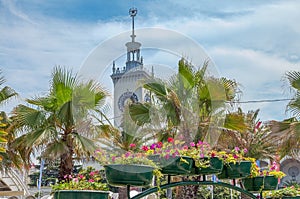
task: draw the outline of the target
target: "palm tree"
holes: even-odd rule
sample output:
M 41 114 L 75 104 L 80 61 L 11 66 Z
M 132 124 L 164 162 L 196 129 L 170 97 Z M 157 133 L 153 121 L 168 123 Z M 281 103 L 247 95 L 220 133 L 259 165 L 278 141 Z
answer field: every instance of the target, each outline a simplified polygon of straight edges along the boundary
M 5 104 L 8 101 L 12 99 L 12 97 L 16 97 L 18 95 L 15 91 L 15 90 L 8 86 L 4 86 L 0 91 L 0 104 L 1 106 Z M 6 81 L 4 77 L 4 76 L 1 75 L 2 73 L 1 69 L 0 72 L 0 86 L 2 86 Z
M 7 143 L 7 139 L 5 137 L 7 136 L 7 132 L 3 131 L 5 130 L 0 130 L 0 162 L 1 162 L 6 151 L 5 147 L 3 145 Z M 5 127 L 5 124 L 0 121 L 0 126 L 1 128 Z M 1 121 L 3 119 L 1 118 L 0 118 Z
M 41 153 L 41 156 L 46 159 L 52 159 L 59 158 L 60 164 L 59 179 L 63 180 L 65 175 L 72 174 L 73 166 L 73 161 L 84 157 L 89 158 L 95 149 L 95 143 L 93 139 L 95 136 L 93 121 L 91 115 L 96 113 L 99 117 L 104 114 L 102 109 L 105 108 L 105 100 L 107 93 L 100 85 L 93 81 L 83 82 L 79 81 L 79 78 L 70 71 L 60 67 L 55 67 L 53 71 L 49 93 L 43 97 L 37 97 L 25 100 L 29 105 L 18 105 L 13 112 L 13 119 L 17 125 L 16 128 L 20 131 L 25 133 L 15 139 L 14 146 L 23 152 L 22 156 L 24 160 L 29 160 L 31 155 Z
M 7 129 L 8 125 L 6 121 L 4 121 L 6 117 L 7 117 L 5 112 L 1 110 L 0 115 L 0 139 L 0 160 L 2 160 L 2 158 L 7 156 L 6 149 L 7 148 L 6 144 L 7 142 L 10 143 L 11 139 L 10 140 L 12 131 L 8 133 L 6 127 Z M 8 86 L 4 86 L 0 91 L 0 106 L 3 106 L 7 102 L 18 95 L 15 91 L 15 90 Z M 1 75 L 2 71 L 0 69 L 0 85 L 4 84 L 6 81 L 4 77 L 4 76 Z M 10 158 L 4 158 L 7 160 Z
M 0 112 L 0 124 L 1 122 L 0 131 L 1 131 L 5 133 L 4 139 L 5 137 L 6 143 L 5 151 L 0 152 L 0 156 L 2 156 L 3 160 L 0 166 L 0 170 L 11 167 L 15 167 L 20 169 L 23 166 L 27 165 L 26 163 L 22 161 L 20 154 L 23 151 L 20 151 L 12 146 L 14 141 L 16 137 L 16 133 L 17 133 L 14 128 L 13 121 L 8 117 L 4 111 Z
M 169 136 L 173 136 L 182 135 L 183 140 L 188 143 L 192 141 L 204 140 L 215 146 L 222 130 L 218 127 L 223 127 L 223 118 L 227 106 L 226 102 L 230 102 L 237 97 L 238 89 L 238 84 L 234 81 L 223 78 L 217 78 L 207 75 L 208 62 L 205 62 L 203 66 L 197 70 L 194 70 L 192 65 L 182 58 L 178 65 L 178 74 L 170 79 L 168 84 L 160 80 L 152 80 L 144 83 L 143 87 L 152 93 L 152 99 L 150 103 L 139 103 L 130 105 L 129 110 L 131 118 L 140 125 L 153 125 L 160 126 L 162 129 L 153 128 L 158 135 L 157 137 L 162 140 Z M 198 186 L 187 186 L 182 189 L 177 197 L 184 198 L 188 192 L 191 197 L 197 197 Z
M 142 103 L 131 104 L 129 110 L 131 118 L 140 125 L 146 125 L 148 124 L 162 126 L 158 133 L 162 134 L 161 137 L 173 136 L 179 133 L 182 134 L 186 142 L 189 142 L 196 139 L 206 140 L 213 142 L 207 132 L 210 130 L 217 134 L 217 130 L 212 128 L 213 124 L 218 122 L 218 119 L 224 115 L 226 108 L 226 103 L 236 98 L 238 91 L 238 84 L 234 81 L 223 78 L 206 77 L 208 62 L 205 62 L 202 68 L 194 71 L 193 66 L 185 60 L 181 59 L 178 65 L 178 74 L 170 79 L 168 83 L 158 79 L 148 81 L 144 83 L 143 87 L 152 93 L 152 99 L 150 103 L 146 102 Z M 159 125 L 155 123 L 161 123 Z
M 293 97 L 288 104 L 285 111 L 292 113 L 293 117 L 282 121 L 269 121 L 269 125 L 274 135 L 275 135 L 281 140 L 276 143 L 280 149 L 280 156 L 283 157 L 287 155 L 290 155 L 295 158 L 300 159 L 300 121 L 299 123 L 300 115 L 300 71 L 290 71 L 285 73 L 284 79 L 287 80 L 291 92 Z
M 274 160 L 277 152 L 278 146 L 274 143 L 278 142 L 278 137 L 274 136 L 270 129 L 260 121 L 257 117 L 258 117 L 259 109 L 255 111 L 249 111 L 245 114 L 240 107 L 236 112 L 226 114 L 225 128 L 224 128 L 219 140 L 218 145 L 219 149 L 232 149 L 235 147 L 244 148 L 248 150 L 246 156 L 261 160 L 264 159 L 269 159 Z M 229 127 L 229 123 L 231 126 Z

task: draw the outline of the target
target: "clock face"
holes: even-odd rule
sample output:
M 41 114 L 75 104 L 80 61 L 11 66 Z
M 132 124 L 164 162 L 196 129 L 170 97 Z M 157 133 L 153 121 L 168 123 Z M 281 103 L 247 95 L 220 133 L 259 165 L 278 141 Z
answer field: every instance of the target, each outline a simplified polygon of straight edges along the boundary
M 118 104 L 119 110 L 123 111 L 124 110 L 124 106 L 127 104 L 134 103 L 138 102 L 138 98 L 136 94 L 133 92 L 128 91 L 124 93 L 119 97 L 118 102 Z
M 144 97 L 144 101 L 147 102 L 151 102 L 151 98 L 149 94 L 147 93 Z

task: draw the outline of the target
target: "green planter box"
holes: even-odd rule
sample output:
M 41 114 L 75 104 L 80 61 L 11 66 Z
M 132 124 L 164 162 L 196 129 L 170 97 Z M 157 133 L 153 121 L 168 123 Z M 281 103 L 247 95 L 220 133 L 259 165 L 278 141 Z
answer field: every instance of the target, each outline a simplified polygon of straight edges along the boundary
M 281 197 L 280 198 L 278 197 L 268 197 L 265 199 L 300 199 L 300 196 L 285 196 Z
M 222 172 L 223 166 L 223 161 L 220 159 L 216 157 L 214 157 L 209 159 L 210 166 L 206 168 L 202 168 L 196 167 L 195 166 L 194 171 L 193 173 L 198 175 L 202 175 L 217 174 Z M 208 158 L 203 158 L 205 162 L 206 160 L 207 162 Z
M 251 173 L 251 169 L 252 163 L 249 161 L 243 161 L 239 162 L 235 163 L 237 164 L 231 163 L 229 163 L 229 165 L 224 164 L 222 172 L 218 175 L 219 180 L 220 179 L 231 179 L 244 178 L 248 177 Z
M 156 163 L 162 168 L 161 172 L 164 174 L 173 175 L 182 175 L 189 174 L 193 171 L 192 170 L 194 164 L 194 160 L 190 157 L 186 156 L 179 157 L 181 156 L 171 157 L 167 159 L 158 155 L 153 155 L 148 157 L 148 158 L 152 160 Z M 181 158 L 184 160 L 183 162 L 181 159 Z
M 150 184 L 151 184 L 153 177 L 153 172 L 154 168 L 149 166 L 141 165 L 131 165 L 115 164 L 111 164 L 113 165 L 108 165 L 104 166 L 105 170 L 106 177 L 108 184 L 116 186 L 134 185 L 135 186 L 146 186 Z
M 277 188 L 278 180 L 278 179 L 273 176 L 257 176 L 259 177 L 249 178 L 245 178 L 242 180 L 245 188 L 248 191 L 260 191 L 264 190 L 265 191 L 270 190 L 274 190 Z
M 62 190 L 54 192 L 54 199 L 108 199 L 109 197 L 109 193 L 104 191 L 83 190 L 82 190 Z

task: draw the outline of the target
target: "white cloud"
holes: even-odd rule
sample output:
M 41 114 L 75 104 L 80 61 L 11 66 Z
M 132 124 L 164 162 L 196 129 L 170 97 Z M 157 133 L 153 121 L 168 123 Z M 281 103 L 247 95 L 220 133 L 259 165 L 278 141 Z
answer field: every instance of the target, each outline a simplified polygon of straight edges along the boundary
M 281 78 L 286 70 L 299 70 L 300 38 L 300 28 L 297 24 L 300 17 L 299 8 L 300 2 L 296 1 L 248 1 L 244 3 L 212 1 L 169 1 L 162 4 L 158 1 L 148 2 L 139 2 L 142 6 L 136 20 L 136 27 L 159 27 L 168 28 L 185 34 L 205 47 L 206 51 L 211 57 L 219 70 L 220 75 L 235 79 L 243 85 L 244 99 L 250 100 L 256 99 L 281 97 Z M 128 15 L 121 19 L 114 19 L 86 22 L 69 20 L 48 15 L 44 15 L 35 7 L 33 11 L 25 10 L 14 1 L 1 1 L 0 14 L 0 65 L 7 79 L 7 83 L 16 89 L 24 97 L 31 97 L 33 93 L 38 94 L 47 90 L 52 69 L 56 64 L 71 67 L 77 71 L 91 51 L 100 43 L 113 36 L 130 29 L 130 20 Z M 277 106 L 270 111 L 272 103 L 268 104 L 247 105 L 247 107 L 263 107 L 261 113 L 266 120 L 273 116 L 284 117 L 281 109 Z M 150 58 L 144 57 L 145 64 L 155 63 L 159 59 L 169 59 L 164 56 L 157 54 Z M 176 41 L 171 40 L 174 46 L 179 45 Z M 137 39 L 142 39 L 143 35 L 138 35 Z M 37 0 L 36 6 L 42 6 Z M 285 107 L 281 103 L 280 107 Z

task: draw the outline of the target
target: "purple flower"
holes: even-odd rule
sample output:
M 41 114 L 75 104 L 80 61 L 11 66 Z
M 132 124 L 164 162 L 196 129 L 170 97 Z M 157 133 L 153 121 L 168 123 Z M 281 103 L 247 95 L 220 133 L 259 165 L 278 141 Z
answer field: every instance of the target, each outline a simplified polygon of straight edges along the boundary
M 130 152 L 126 152 L 125 155 L 126 158 L 130 156 L 132 154 Z
M 191 147 L 195 147 L 195 143 L 193 142 L 191 142 L 190 145 Z
M 155 143 L 151 145 L 150 148 L 150 149 L 154 150 L 156 148 L 156 144 Z
M 244 153 L 247 153 L 248 151 L 245 147 L 244 149 Z

